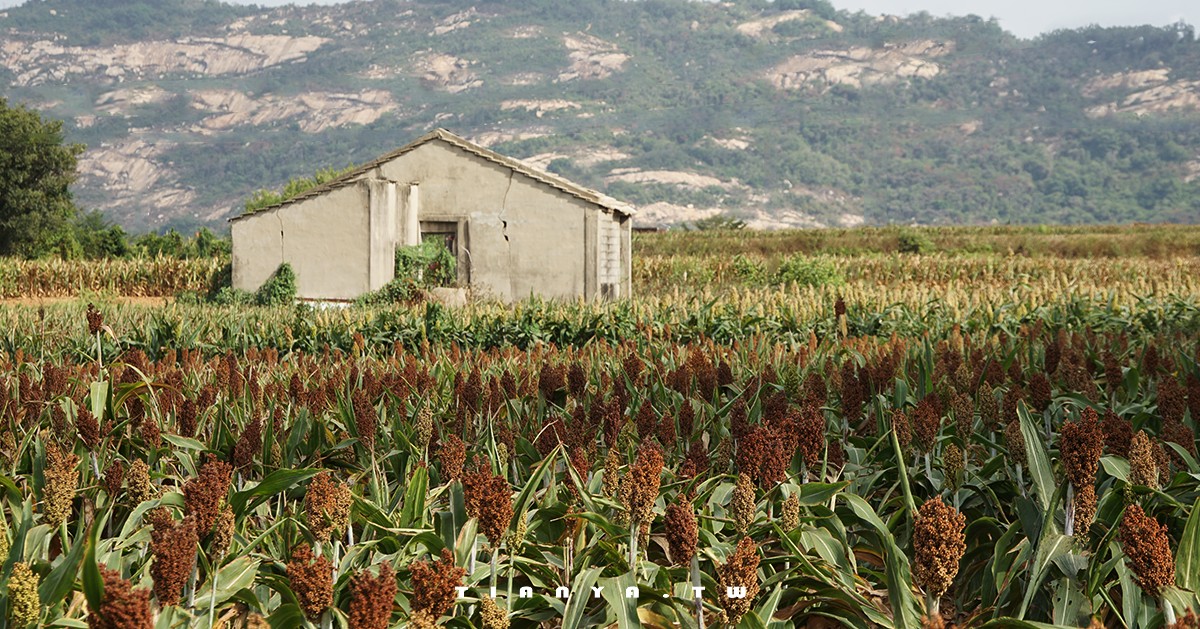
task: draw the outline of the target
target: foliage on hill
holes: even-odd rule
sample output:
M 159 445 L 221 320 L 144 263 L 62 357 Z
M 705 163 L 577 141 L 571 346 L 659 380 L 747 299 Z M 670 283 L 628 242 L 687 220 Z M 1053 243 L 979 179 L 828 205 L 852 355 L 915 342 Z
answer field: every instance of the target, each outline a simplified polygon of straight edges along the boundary
M 821 0 L 694 2 L 683 0 L 525 2 L 447 0 L 398 3 L 382 0 L 323 7 L 247 9 L 191 0 L 155 10 L 150 3 L 55 0 L 12 9 L 0 27 L 61 33 L 47 11 L 60 5 L 95 15 L 84 22 L 97 43 L 126 37 L 115 25 L 124 11 L 152 11 L 147 37 L 160 39 L 186 24 L 188 32 L 221 32 L 238 17 L 255 16 L 244 28 L 255 34 L 318 35 L 331 41 L 300 61 L 274 65 L 249 74 L 164 80 L 148 77 L 125 87 L 155 85 L 176 96 L 113 115 L 103 114 L 71 137 L 92 144 L 127 137 L 131 129 L 164 140 L 165 150 L 152 158 L 193 194 L 187 207 L 162 209 L 182 228 L 212 221 L 212 207 L 234 207 L 251 193 L 329 164 L 364 162 L 440 125 L 474 139 L 485 136 L 501 153 L 546 159 L 550 170 L 639 205 L 659 202 L 722 211 L 734 217 L 805 225 L 795 215 L 825 224 L 1062 223 L 1153 221 L 1195 222 L 1200 215 L 1200 118 L 1187 100 L 1200 94 L 1200 43 L 1187 25 L 1067 29 L 1024 41 L 979 16 L 936 18 L 924 13 L 898 19 L 837 10 Z M 191 94 L 207 88 L 230 90 L 262 104 L 272 97 L 291 104 L 316 91 L 356 94 L 368 89 L 390 93 L 396 107 L 368 124 L 302 128 L 313 111 L 258 124 L 254 120 L 187 136 L 207 115 Z M 95 116 L 98 100 L 114 88 L 102 80 L 12 88 L 20 98 L 62 100 L 61 111 Z M 684 184 L 637 175 L 667 171 L 701 176 L 700 183 Z M 80 198 L 97 203 L 104 192 L 90 183 Z M 453 68 L 441 74 L 430 65 L 438 54 Z M 119 219 L 139 227 L 149 219 L 130 212 Z M 890 59 L 864 71 L 853 59 Z M 833 71 L 811 69 L 832 59 L 842 64 Z M 808 70 L 787 74 L 788 63 Z
M 252 13 L 255 9 L 228 4 L 219 0 L 38 0 L 28 2 L 22 7 L 10 10 L 10 25 L 20 30 L 64 35 L 74 45 L 98 45 L 165 37 L 174 38 L 211 32 L 215 34 L 225 22 Z
M 244 213 L 249 214 L 271 206 L 278 205 L 342 176 L 353 170 L 354 166 L 348 166 L 342 169 L 326 168 L 318 170 L 312 177 L 299 177 L 290 179 L 284 187 L 278 191 L 267 189 L 257 190 L 245 204 Z

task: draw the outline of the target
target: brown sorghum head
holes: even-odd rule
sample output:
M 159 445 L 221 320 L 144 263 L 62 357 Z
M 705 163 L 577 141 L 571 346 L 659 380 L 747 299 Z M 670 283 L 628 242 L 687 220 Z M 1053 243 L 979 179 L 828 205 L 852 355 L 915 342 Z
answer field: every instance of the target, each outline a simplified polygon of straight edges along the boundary
M 907 416 L 903 410 L 894 410 L 891 416 L 891 428 L 895 431 L 902 450 L 906 450 L 911 442 L 912 438 L 912 432 L 910 423 Z
M 945 476 L 945 486 L 952 491 L 956 491 L 961 486 L 962 478 L 965 467 L 965 459 L 962 449 L 956 444 L 951 443 L 947 445 L 943 453 L 943 464 Z
M 191 573 L 196 560 L 198 543 L 195 518 L 187 517 L 178 523 L 166 517 L 153 523 L 151 550 L 154 557 L 151 567 L 151 574 L 153 578 L 153 592 L 160 605 L 174 605 L 178 603 L 184 587 Z
M 235 523 L 235 517 L 231 508 L 227 504 L 218 515 L 214 525 L 210 549 L 211 555 L 210 560 L 215 564 L 219 563 L 231 546 L 233 538 Z
M 1103 434 L 1094 410 L 1086 409 L 1078 421 L 1064 423 L 1060 431 L 1060 453 L 1070 482 L 1077 488 L 1085 484 L 1094 484 L 1099 460 L 1103 450 Z
M 69 516 L 74 495 L 78 485 L 79 475 L 77 468 L 79 461 L 78 457 L 71 452 L 62 450 L 50 439 L 46 444 L 43 493 L 45 522 L 51 526 L 51 530 L 57 529 Z
M 125 472 L 125 468 L 123 462 L 118 459 L 112 461 L 108 466 L 105 471 L 103 482 L 103 486 L 110 499 L 115 499 L 119 493 L 123 483 Z
M 1165 424 L 1182 422 L 1187 405 L 1187 401 L 1185 397 L 1185 391 L 1171 375 L 1167 374 L 1162 376 L 1156 385 L 1158 413 Z
M 1128 506 L 1120 524 L 1120 539 L 1123 550 L 1143 590 L 1152 597 L 1157 598 L 1164 587 L 1175 585 L 1175 567 L 1165 526 L 1145 514 L 1140 505 L 1135 503 Z
M 914 581 L 932 596 L 939 597 L 949 589 L 959 569 L 959 563 L 966 548 L 964 535 L 965 517 L 954 508 L 944 504 L 939 496 L 926 501 L 920 508 L 918 517 L 914 525 L 913 540 L 915 559 L 913 570 Z
M 178 429 L 181 435 L 187 437 L 191 437 L 195 435 L 197 426 L 198 408 L 196 402 L 191 399 L 185 399 L 181 407 L 178 417 Z
M 88 409 L 80 408 L 78 411 L 76 421 L 76 429 L 80 440 L 89 450 L 93 450 L 100 443 L 100 430 L 98 422 L 94 415 Z
M 322 471 L 310 481 L 305 497 L 305 507 L 309 528 L 316 541 L 327 541 L 331 533 L 339 536 L 348 527 L 352 495 L 349 486 L 336 480 L 329 471 Z
M 365 570 L 359 572 L 353 579 L 348 615 L 348 622 L 350 629 L 385 629 L 389 628 L 397 590 L 395 574 L 390 564 L 385 562 L 379 565 L 378 577 Z
M 1132 426 L 1128 420 L 1122 418 L 1110 409 L 1105 414 L 1101 426 L 1105 441 L 1105 447 L 1109 453 L 1128 458 L 1129 450 L 1133 434 Z
M 161 489 L 155 486 L 151 480 L 149 466 L 142 459 L 135 459 L 130 465 L 128 476 L 127 493 L 134 507 L 144 501 L 158 499 L 161 495 Z
M 204 537 L 211 531 L 216 520 L 222 503 L 228 493 L 231 483 L 232 469 L 230 465 L 209 454 L 205 463 L 202 464 L 197 477 L 185 481 L 183 488 L 185 499 L 185 515 L 194 516 L 198 536 Z
M 1200 629 L 1200 620 L 1192 609 L 1188 608 L 1185 614 L 1177 619 L 1175 623 L 1168 625 L 1167 629 Z M 1092 626 L 1087 629 L 1104 629 L 1103 625 L 1094 620 Z
M 352 396 L 352 408 L 359 439 L 365 449 L 370 450 L 374 448 L 377 430 L 378 418 L 376 410 L 365 393 L 360 389 Z
M 466 474 L 463 478 L 464 494 L 468 514 L 478 519 L 480 528 L 493 548 L 497 548 L 501 542 L 513 516 L 512 491 L 506 479 L 502 476 L 494 475 L 487 468 Z
M 291 560 L 287 564 L 286 573 L 292 589 L 296 596 L 302 610 L 310 620 L 316 620 L 332 603 L 333 588 L 331 563 L 324 557 L 313 557 L 311 548 L 306 545 L 301 545 L 293 549 Z
M 457 435 L 451 434 L 442 442 L 439 457 L 443 481 L 448 482 L 461 478 L 466 460 L 466 445 Z
M 1028 387 L 1030 403 L 1033 409 L 1040 413 L 1046 410 L 1049 406 L 1052 400 L 1052 391 L 1050 382 L 1044 373 L 1038 372 L 1030 376 Z
M 782 509 L 782 523 L 785 531 L 790 531 L 799 526 L 800 505 L 798 493 L 792 492 L 784 502 Z
M 722 587 L 719 591 L 719 599 L 721 606 L 727 614 L 730 625 L 736 626 L 742 617 L 752 609 L 753 601 L 759 590 L 759 585 L 757 571 L 759 560 L 755 543 L 748 537 L 743 537 L 739 542 L 734 552 L 725 564 L 718 567 L 719 582 Z M 729 588 L 744 588 L 744 596 L 736 598 L 729 596 Z
M 232 460 L 234 468 L 238 470 L 245 470 L 251 466 L 255 455 L 262 451 L 262 434 L 263 422 L 260 417 L 254 416 L 247 423 L 234 447 Z
M 134 589 L 129 581 L 122 578 L 119 572 L 112 570 L 101 564 L 99 569 L 104 585 L 104 595 L 99 609 L 90 610 L 87 619 L 89 629 L 154 629 L 154 618 L 149 605 L 150 591 L 142 588 Z
M 454 565 L 453 555 L 449 549 L 442 549 L 440 560 L 432 565 L 423 561 L 415 561 L 410 566 L 413 594 L 410 598 L 410 606 L 414 613 L 419 610 L 426 612 L 435 620 L 445 614 L 453 607 L 457 594 L 456 587 L 460 585 L 467 570 Z
M 1009 462 L 1014 465 L 1027 465 L 1026 449 L 1024 438 L 1022 433 L 1019 419 L 1014 419 L 1008 423 L 1004 433 L 1004 437 L 1005 443 L 1008 453 Z
M 729 506 L 729 510 L 732 514 L 737 532 L 742 535 L 746 534 L 755 517 L 756 507 L 754 485 L 747 474 L 739 474 L 738 478 Z
M 677 501 L 669 505 L 666 510 L 665 521 L 669 552 L 671 560 L 677 565 L 687 565 L 696 552 L 698 537 L 698 527 L 693 505 L 684 496 Z
M 1163 441 L 1177 444 L 1181 446 L 1194 457 L 1196 456 L 1195 436 L 1192 429 L 1181 423 L 1180 422 L 1164 422 L 1159 434 Z M 1185 467 L 1183 458 L 1172 448 L 1167 451 L 1174 462 L 1181 468 Z
M 933 448 L 941 428 L 942 419 L 933 395 L 929 395 L 922 399 L 913 411 L 912 421 L 914 442 L 922 453 L 928 452 Z
M 101 331 L 103 324 L 103 316 L 95 307 L 92 303 L 87 304 L 86 317 L 89 334 L 94 336 Z
M 653 517 L 652 509 L 658 495 L 664 463 L 661 451 L 657 445 L 650 441 L 646 441 L 639 448 L 635 464 L 631 467 L 628 479 L 630 486 L 629 500 L 626 505 L 634 522 L 650 521 Z
M 1134 485 L 1141 485 L 1155 489 L 1159 488 L 1159 470 L 1155 458 L 1154 445 L 1149 437 L 1142 431 L 1138 431 L 1131 439 L 1128 450 L 1128 458 L 1130 466 L 1129 482 Z
M 1080 536 L 1086 536 L 1094 520 L 1097 509 L 1097 497 L 1094 483 L 1088 483 L 1075 488 L 1075 494 L 1073 499 L 1075 508 L 1075 535 Z

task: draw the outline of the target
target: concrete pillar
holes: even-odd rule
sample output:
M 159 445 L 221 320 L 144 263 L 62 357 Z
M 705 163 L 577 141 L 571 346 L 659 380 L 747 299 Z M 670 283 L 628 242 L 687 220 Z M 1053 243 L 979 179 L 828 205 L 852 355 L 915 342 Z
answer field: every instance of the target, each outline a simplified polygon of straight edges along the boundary
M 403 206 L 403 215 L 402 244 L 406 246 L 415 246 L 421 243 L 420 225 L 419 218 L 420 210 L 419 187 L 418 182 L 409 183 L 407 197 Z
M 395 245 L 397 241 L 396 226 L 397 222 L 396 207 L 395 183 L 376 179 L 366 181 L 368 192 L 369 232 L 369 253 L 368 282 L 369 290 L 378 290 L 394 278 L 394 267 Z
M 620 232 L 621 249 L 620 254 L 620 275 L 622 279 L 620 293 L 620 297 L 627 298 L 632 296 L 632 266 L 631 262 L 632 252 L 632 244 L 631 240 L 633 220 L 627 216 L 623 216 L 618 224 L 618 228 Z
M 598 282 L 599 231 L 598 227 L 601 211 L 594 207 L 589 207 L 584 210 L 584 273 L 583 296 L 589 300 L 596 298 L 599 289 Z

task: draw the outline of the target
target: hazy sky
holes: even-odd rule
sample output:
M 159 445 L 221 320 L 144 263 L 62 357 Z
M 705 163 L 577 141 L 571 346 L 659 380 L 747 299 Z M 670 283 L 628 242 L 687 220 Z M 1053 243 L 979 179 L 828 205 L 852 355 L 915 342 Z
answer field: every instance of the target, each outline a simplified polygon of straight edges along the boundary
M 935 16 L 976 14 L 986 18 L 996 17 L 1003 28 L 1023 37 L 1031 37 L 1043 32 L 1059 28 L 1072 28 L 1094 23 L 1106 26 L 1147 24 L 1162 26 L 1182 19 L 1193 25 L 1200 25 L 1200 3 L 1196 0 L 1100 0 L 1059 2 L 1040 0 L 831 0 L 838 9 L 861 10 L 874 14 L 896 14 L 903 15 L 924 10 Z M 291 3 L 286 0 L 232 0 L 240 4 L 255 4 L 273 6 Z M 307 0 L 300 4 L 333 4 L 340 0 Z M 0 0 L 0 8 L 21 4 L 22 0 Z

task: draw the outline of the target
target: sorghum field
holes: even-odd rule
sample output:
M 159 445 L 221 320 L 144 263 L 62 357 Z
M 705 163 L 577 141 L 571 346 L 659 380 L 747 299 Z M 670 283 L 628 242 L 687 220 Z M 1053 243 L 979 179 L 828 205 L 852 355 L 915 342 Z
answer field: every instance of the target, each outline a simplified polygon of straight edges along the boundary
M 7 627 L 655 627 L 1197 627 L 1200 604 L 1200 473 L 1195 432 L 1200 416 L 1200 228 L 865 230 L 771 234 L 723 232 L 637 236 L 634 299 L 613 304 L 533 303 L 448 309 L 432 303 L 346 309 L 133 305 L 118 298 L 203 290 L 221 260 L 90 263 L 0 261 L 0 295 L 24 299 L 0 303 L 0 609 Z M 74 296 L 39 305 L 37 297 Z

